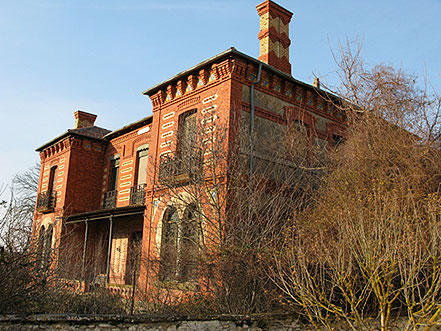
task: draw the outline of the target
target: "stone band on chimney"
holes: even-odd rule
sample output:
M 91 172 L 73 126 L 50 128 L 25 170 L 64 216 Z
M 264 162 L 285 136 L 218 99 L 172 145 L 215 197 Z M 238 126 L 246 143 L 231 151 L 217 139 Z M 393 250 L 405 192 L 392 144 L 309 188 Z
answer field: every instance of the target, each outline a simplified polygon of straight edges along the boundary
M 75 119 L 75 129 L 81 128 L 85 128 L 94 126 L 95 121 L 97 117 L 97 115 L 85 112 L 79 110 L 74 113 Z
M 258 59 L 286 73 L 291 74 L 291 65 L 289 61 L 289 47 L 291 43 L 289 36 L 289 24 L 293 14 L 289 11 L 270 0 L 267 0 L 255 7 L 256 8 L 260 17 L 260 31 L 258 35 L 260 42 L 260 54 Z

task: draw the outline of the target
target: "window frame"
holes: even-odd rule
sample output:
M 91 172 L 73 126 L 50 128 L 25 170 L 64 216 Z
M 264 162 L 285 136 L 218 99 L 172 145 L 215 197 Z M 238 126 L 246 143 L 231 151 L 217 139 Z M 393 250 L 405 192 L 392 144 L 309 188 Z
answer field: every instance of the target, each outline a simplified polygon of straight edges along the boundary
M 112 191 L 117 190 L 120 162 L 120 154 L 114 154 L 110 159 L 109 170 L 110 170 L 108 186 L 108 191 Z
M 50 196 L 55 190 L 56 188 L 56 176 L 57 166 L 55 165 L 50 168 L 48 186 L 47 191 Z
M 181 219 L 178 209 L 172 205 L 167 206 L 162 218 L 162 225 L 160 257 L 160 280 L 166 282 L 175 282 L 184 283 L 197 281 L 197 256 L 199 255 L 200 231 L 199 221 L 197 215 L 197 209 L 195 204 L 189 204 L 185 209 Z M 188 240 L 186 233 L 191 233 L 191 238 Z
M 143 185 L 141 184 L 146 184 L 147 180 L 147 175 L 149 148 L 149 144 L 143 144 L 136 149 L 136 162 L 135 171 L 134 186 Z M 147 162 L 145 168 L 146 172 L 145 176 L 145 180 L 143 183 L 139 183 L 139 181 L 140 161 L 141 157 L 145 157 Z M 146 154 L 144 155 L 140 155 L 144 153 Z
M 194 131 L 195 136 L 196 138 L 197 120 L 197 108 L 188 110 L 179 115 L 178 120 L 177 143 L 176 145 L 177 149 L 177 154 L 181 156 L 186 152 L 192 149 L 191 153 L 194 153 L 194 149 L 196 148 L 196 141 L 190 141 L 190 145 L 187 141 L 184 141 L 189 137 L 186 137 L 185 126 L 187 120 L 194 117 L 195 124 Z M 187 149 L 189 150 L 184 150 L 184 148 Z M 188 144 L 188 146 L 183 145 Z

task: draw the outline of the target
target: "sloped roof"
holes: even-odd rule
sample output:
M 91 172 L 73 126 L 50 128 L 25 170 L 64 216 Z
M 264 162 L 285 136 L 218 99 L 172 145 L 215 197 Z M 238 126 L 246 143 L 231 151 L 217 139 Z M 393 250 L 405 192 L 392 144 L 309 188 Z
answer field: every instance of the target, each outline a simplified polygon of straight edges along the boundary
M 94 126 L 90 127 L 73 129 L 69 129 L 67 130 L 68 132 L 77 134 L 89 137 L 101 139 L 102 138 L 111 131 L 100 127 Z
M 196 71 L 212 62 L 231 55 L 235 55 L 242 58 L 254 63 L 258 65 L 261 64 L 265 69 L 276 73 L 282 77 L 297 84 L 299 84 L 309 88 L 313 88 L 313 86 L 304 82 L 300 81 L 296 79 L 291 75 L 284 72 L 266 63 L 256 59 L 244 53 L 239 51 L 235 47 L 230 47 L 230 48 L 190 68 L 185 70 L 162 82 L 142 92 L 143 95 L 151 96 L 159 90 L 165 87 L 172 82 L 195 71 Z
M 135 122 L 126 125 L 116 130 L 112 131 L 110 131 L 102 137 L 108 140 L 112 139 L 129 131 L 136 129 L 145 125 L 148 124 L 152 123 L 153 116 L 147 116 Z
M 55 138 L 43 145 L 37 148 L 36 151 L 39 152 L 53 144 L 69 136 L 74 136 L 81 137 L 90 138 L 101 141 L 105 141 L 104 136 L 112 131 L 100 127 L 94 126 L 91 127 L 73 129 L 69 129 L 61 135 Z
M 147 116 L 137 121 L 124 126 L 118 129 L 113 131 L 103 128 L 95 126 L 85 128 L 69 129 L 64 133 L 41 146 L 36 149 L 37 152 L 39 152 L 53 144 L 69 136 L 85 137 L 86 138 L 102 141 L 108 141 L 129 131 L 134 130 L 138 128 L 151 123 L 153 116 Z

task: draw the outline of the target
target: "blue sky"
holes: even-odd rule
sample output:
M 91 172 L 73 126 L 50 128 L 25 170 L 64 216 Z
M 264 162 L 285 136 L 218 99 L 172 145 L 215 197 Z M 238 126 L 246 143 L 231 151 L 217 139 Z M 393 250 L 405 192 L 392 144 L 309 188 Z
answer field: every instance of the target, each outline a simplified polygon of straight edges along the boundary
M 73 112 L 79 109 L 98 114 L 97 125 L 113 130 L 151 114 L 151 101 L 140 92 L 232 46 L 254 57 L 258 56 L 258 40 L 259 20 L 255 6 L 262 1 L 246 0 L 180 0 L 0 0 L 0 138 L 3 143 L 0 166 L 0 185 L 8 183 L 14 174 L 24 170 L 39 159 L 34 149 L 74 126 Z M 317 1 L 281 0 L 276 2 L 295 13 L 289 29 L 291 38 L 290 58 L 294 78 L 311 83 L 315 75 L 330 84 L 336 84 L 336 67 L 330 49 L 337 49 L 339 42 L 358 37 L 363 40 L 363 55 L 366 63 L 391 65 L 426 78 L 441 92 L 441 0 L 373 0 L 367 1 L 347 0 Z

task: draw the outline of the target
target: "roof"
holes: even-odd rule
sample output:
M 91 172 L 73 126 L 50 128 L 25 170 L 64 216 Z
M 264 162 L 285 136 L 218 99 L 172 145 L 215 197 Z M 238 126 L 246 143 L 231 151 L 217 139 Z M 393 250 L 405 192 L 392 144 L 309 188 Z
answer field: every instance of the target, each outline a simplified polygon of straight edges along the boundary
M 87 138 L 100 141 L 105 141 L 104 136 L 112 131 L 100 127 L 94 126 L 91 127 L 74 129 L 69 129 L 65 132 L 59 136 L 55 138 L 41 146 L 36 149 L 37 152 L 39 152 L 51 145 L 69 136 L 74 136 Z
M 104 219 L 108 219 L 112 216 L 113 217 L 119 217 L 139 215 L 143 215 L 145 209 L 145 205 L 130 205 L 128 206 L 111 208 L 109 209 L 102 209 L 70 215 L 65 218 L 66 224 L 73 223 L 88 221 L 100 220 Z
M 177 74 L 169 79 L 158 84 L 142 92 L 145 95 L 152 95 L 162 88 L 181 77 L 185 76 L 219 59 L 234 55 L 241 57 L 251 62 L 253 62 L 259 65 L 261 64 L 263 68 L 274 72 L 286 79 L 309 88 L 313 88 L 313 86 L 304 82 L 297 80 L 290 75 L 264 62 L 258 60 L 246 54 L 239 51 L 236 48 L 232 47 L 225 51 L 214 56 L 192 67 Z
M 101 139 L 107 134 L 112 131 L 107 129 L 95 126 L 91 127 L 83 128 L 72 129 L 68 129 L 68 132 L 86 136 L 89 137 Z
M 114 138 L 127 132 L 143 126 L 152 122 L 152 116 L 148 116 L 122 127 L 122 128 L 112 131 L 107 129 L 95 126 L 91 127 L 74 129 L 69 129 L 64 133 L 41 146 L 36 149 L 37 152 L 39 152 L 53 144 L 69 136 L 74 136 L 87 138 L 100 141 L 108 141 Z
M 152 120 L 153 116 L 149 116 L 141 119 L 135 122 L 129 124 L 119 129 L 109 132 L 105 135 L 103 137 L 104 139 L 109 140 L 114 138 L 125 133 L 148 124 L 152 123 Z
M 145 95 L 152 95 L 172 82 L 197 70 L 217 60 L 235 55 L 258 65 L 262 65 L 262 68 L 276 73 L 282 77 L 296 84 L 301 85 L 307 88 L 315 88 L 311 85 L 298 80 L 294 78 L 290 75 L 264 62 L 258 60 L 246 54 L 239 51 L 236 48 L 232 47 L 190 68 L 185 70 L 162 82 L 142 92 Z M 71 129 L 40 147 L 35 150 L 40 151 L 58 141 L 70 135 L 79 136 L 96 139 L 96 140 L 107 141 L 140 127 L 152 123 L 152 116 L 148 116 L 122 127 L 122 128 L 112 131 L 102 128 L 94 126 L 95 127 L 76 129 Z M 323 90 L 320 91 L 335 98 L 333 94 Z

